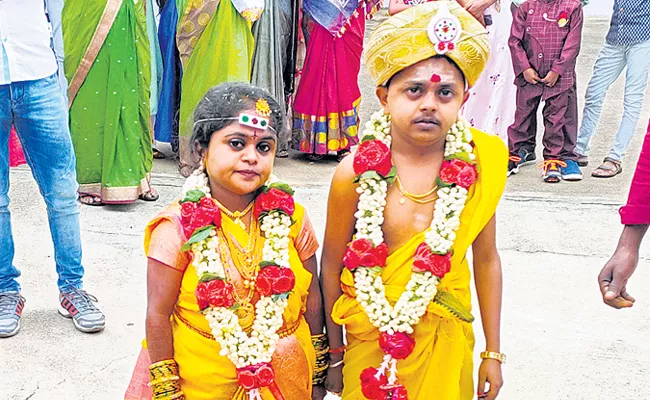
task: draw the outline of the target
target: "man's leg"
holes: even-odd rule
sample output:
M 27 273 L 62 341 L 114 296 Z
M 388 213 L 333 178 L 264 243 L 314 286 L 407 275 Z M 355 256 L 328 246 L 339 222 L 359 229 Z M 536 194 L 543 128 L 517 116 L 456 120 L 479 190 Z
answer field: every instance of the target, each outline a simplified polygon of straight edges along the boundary
M 8 143 L 9 135 L 13 119 L 11 107 L 11 85 L 0 85 L 0 250 L 0 292 L 19 291 L 20 287 L 16 279 L 20 276 L 20 272 L 13 266 L 14 250 L 14 243 L 12 233 L 9 206 L 10 200 L 8 196 L 10 182 L 9 181 L 9 164 Z
M 629 47 L 627 51 L 627 66 L 623 118 L 615 138 L 614 144 L 609 153 L 609 157 L 615 160 L 620 161 L 623 157 L 636 130 L 642 108 L 645 90 L 648 78 L 648 72 L 650 68 L 650 41 L 646 41 Z
M 14 90 L 14 110 L 16 130 L 23 144 L 27 161 L 46 203 L 51 234 L 54 245 L 56 266 L 59 277 L 58 286 L 62 289 L 72 287 L 81 288 L 84 270 L 81 264 L 82 257 L 79 218 L 79 207 L 77 203 L 77 192 L 78 186 L 76 181 L 75 156 L 70 136 L 65 103 L 60 88 L 57 76 L 53 75 L 47 78 L 14 84 L 18 90 Z
M 72 319 L 76 328 L 83 332 L 97 332 L 103 330 L 105 325 L 105 317 L 93 303 L 98 300 L 81 289 L 84 270 L 81 264 L 82 257 L 79 218 L 79 207 L 77 203 L 77 189 L 75 157 L 69 130 L 66 106 L 56 74 L 49 77 L 34 81 L 20 83 L 14 101 L 15 127 L 24 145 L 26 157 L 46 203 L 50 228 L 54 245 L 60 295 L 59 314 Z
M 9 158 L 8 139 L 13 117 L 12 112 L 12 106 L 11 85 L 0 85 L 0 338 L 6 338 L 16 335 L 20 329 L 20 319 L 24 305 L 24 298 L 19 294 L 20 287 L 16 279 L 21 273 L 13 266 L 14 246 L 11 227 L 10 214 L 8 207 L 9 201 L 8 193 L 9 189 Z
M 607 90 L 618 77 L 626 65 L 625 51 L 625 47 L 621 46 L 613 46 L 605 43 L 594 66 L 593 74 L 589 82 L 586 93 L 582 124 L 578 136 L 575 152 L 578 156 L 587 156 L 589 152 L 590 143 L 596 128 L 602 110 L 602 106 Z

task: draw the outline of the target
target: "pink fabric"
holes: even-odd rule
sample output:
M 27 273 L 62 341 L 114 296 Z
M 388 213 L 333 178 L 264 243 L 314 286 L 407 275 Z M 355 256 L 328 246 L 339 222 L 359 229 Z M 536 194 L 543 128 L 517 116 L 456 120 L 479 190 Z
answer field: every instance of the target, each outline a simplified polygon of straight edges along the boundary
M 484 132 L 496 134 L 507 143 L 507 129 L 513 123 L 516 107 L 516 95 L 517 87 L 513 84 L 515 77 L 508 42 L 512 20 L 512 13 L 510 9 L 510 0 L 502 0 L 500 11 L 497 11 L 496 5 L 491 5 L 485 13 L 492 17 L 493 23 L 487 27 L 491 49 L 491 54 L 485 69 L 476 83 L 469 91 L 470 95 L 462 110 L 464 116 L 472 126 Z
M 339 151 L 348 149 L 358 142 L 357 131 L 359 120 L 357 108 L 361 95 L 358 83 L 365 28 L 365 12 L 360 7 L 358 16 L 351 19 L 346 31 L 340 38 L 334 36 L 325 28 L 315 23 L 307 41 L 307 52 L 294 103 L 293 147 L 303 153 L 318 154 L 326 154 L 330 151 Z
M 142 348 L 138 357 L 134 371 L 129 385 L 126 391 L 124 399 L 127 400 L 150 400 L 153 394 L 151 389 L 148 385 L 149 381 L 150 381 L 148 368 L 151 364 L 150 358 L 147 349 Z
M 650 224 L 650 123 L 648 129 L 640 155 L 630 189 L 627 203 L 619 210 L 622 224 L 627 225 L 641 225 Z
M 12 126 L 9 141 L 9 157 L 10 167 L 18 166 L 26 163 L 24 155 L 20 142 L 15 130 Z

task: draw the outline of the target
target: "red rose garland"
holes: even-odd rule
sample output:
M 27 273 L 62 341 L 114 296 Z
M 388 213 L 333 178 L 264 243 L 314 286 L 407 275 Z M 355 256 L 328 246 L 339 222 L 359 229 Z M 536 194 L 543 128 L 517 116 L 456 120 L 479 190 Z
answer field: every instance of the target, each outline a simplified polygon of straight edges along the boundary
M 439 173 L 439 197 L 435 204 L 435 210 L 450 210 L 435 214 L 430 228 L 425 234 L 425 240 L 418 247 L 414 256 L 412 277 L 394 307 L 387 301 L 382 283 L 381 272 L 385 266 L 388 253 L 381 228 L 387 190 L 395 176 L 390 150 L 390 119 L 380 112 L 373 115 L 356 153 L 353 164 L 359 187 L 357 191 L 360 195 L 358 207 L 355 238 L 348 246 L 343 261 L 346 268 L 352 271 L 354 275 L 357 300 L 373 324 L 380 330 L 379 346 L 386 355 L 379 369 L 372 367 L 365 369 L 360 376 L 362 392 L 367 399 L 387 400 L 408 398 L 406 388 L 397 382 L 397 360 L 405 359 L 414 351 L 415 343 L 411 333 L 435 295 L 438 282 L 451 270 L 452 247 L 460 222 L 459 218 L 467 198 L 468 190 L 477 180 L 478 172 L 473 153 L 473 146 L 468 126 L 460 121 L 454 124 L 447 135 L 444 160 Z
M 260 228 L 265 236 L 263 253 L 271 258 L 263 256 L 256 282 L 256 288 L 261 297 L 255 305 L 257 316 L 253 325 L 254 334 L 250 336 L 243 332 L 232 309 L 236 306 L 233 294 L 234 289 L 231 283 L 227 281 L 224 268 L 220 260 L 217 231 L 221 229 L 222 215 L 217 203 L 210 196 L 205 175 L 196 173 L 188 180 L 184 198 L 181 202 L 181 219 L 184 232 L 189 239 L 182 249 L 192 251 L 192 263 L 200 279 L 195 292 L 198 306 L 208 320 L 215 338 L 221 345 L 222 350 L 236 366 L 240 385 L 248 392 L 250 399 L 259 398 L 261 388 L 268 387 L 278 400 L 284 400 L 274 380 L 274 373 L 270 363 L 278 338 L 276 333 L 283 323 L 282 315 L 287 305 L 287 298 L 295 286 L 296 278 L 289 265 L 287 240 L 295 207 L 291 188 L 281 183 L 274 183 L 264 187 L 255 200 L 254 217 L 260 219 Z

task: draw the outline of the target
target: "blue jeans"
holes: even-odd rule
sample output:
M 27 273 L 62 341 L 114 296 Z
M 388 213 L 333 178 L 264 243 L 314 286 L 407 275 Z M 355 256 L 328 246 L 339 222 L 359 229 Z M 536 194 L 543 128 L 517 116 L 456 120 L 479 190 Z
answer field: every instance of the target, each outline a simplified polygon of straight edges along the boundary
M 623 118 L 608 156 L 616 161 L 622 159 L 636 130 L 642 107 L 650 66 L 650 40 L 637 44 L 626 46 L 613 46 L 606 43 L 603 48 L 595 64 L 593 74 L 587 87 L 582 124 L 579 133 L 575 152 L 581 156 L 588 156 L 590 143 L 595 131 L 602 109 L 603 102 L 608 89 L 616 80 L 627 65 L 624 101 L 624 111 Z
M 0 292 L 20 289 L 17 279 L 21 272 L 13 265 L 14 249 L 9 208 L 9 171 L 8 140 L 11 126 L 14 125 L 21 142 L 26 158 L 46 204 L 51 235 L 54 245 L 55 259 L 58 276 L 58 287 L 63 288 L 70 286 L 81 288 L 84 270 L 81 264 L 82 255 L 77 194 L 78 185 L 76 180 L 75 155 L 70 136 L 66 111 L 67 107 L 62 96 L 57 74 L 34 81 L 17 82 L 6 85 L 0 85 L 0 250 Z

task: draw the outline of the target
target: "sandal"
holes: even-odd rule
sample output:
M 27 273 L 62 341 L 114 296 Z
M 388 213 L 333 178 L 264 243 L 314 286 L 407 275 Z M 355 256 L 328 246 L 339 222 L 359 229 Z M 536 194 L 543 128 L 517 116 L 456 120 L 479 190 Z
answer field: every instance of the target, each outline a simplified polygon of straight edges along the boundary
M 159 199 L 159 195 L 157 191 L 152 187 L 150 187 L 149 191 L 141 194 L 139 197 L 140 200 L 151 202 L 156 201 Z
M 95 195 L 87 194 L 82 194 L 80 193 L 78 198 L 79 202 L 85 205 L 92 206 L 103 206 L 104 204 L 101 198 L 101 197 Z
M 592 176 L 599 178 L 610 178 L 615 176 L 621 173 L 622 171 L 621 161 L 615 160 L 609 157 L 604 159 L 603 163 L 592 172 Z
M 337 153 L 337 161 L 340 162 L 346 157 L 351 154 L 349 150 L 343 150 L 338 152 Z
M 313 162 L 317 162 L 323 160 L 325 156 L 320 154 L 309 154 L 308 159 L 309 161 Z
M 153 158 L 156 159 L 164 159 L 166 158 L 165 154 L 164 154 L 157 149 L 158 148 L 153 147 Z

